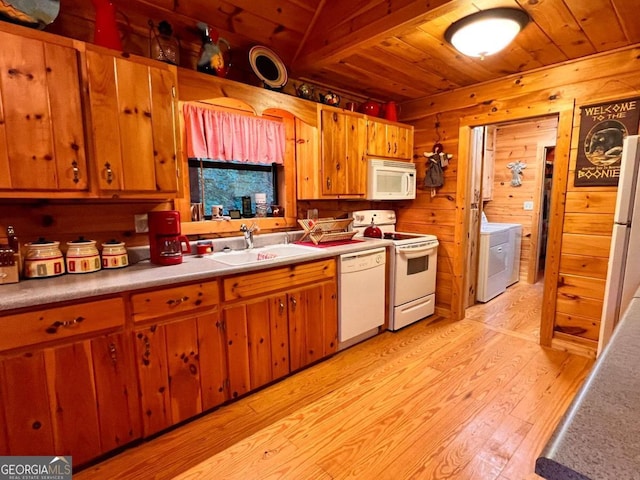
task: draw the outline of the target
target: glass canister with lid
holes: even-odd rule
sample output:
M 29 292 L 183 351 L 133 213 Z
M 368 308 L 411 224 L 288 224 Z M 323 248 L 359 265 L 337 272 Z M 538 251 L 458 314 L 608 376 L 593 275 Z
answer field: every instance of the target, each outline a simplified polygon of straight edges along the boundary
M 66 263 L 68 273 L 89 273 L 97 271 L 101 269 L 101 264 L 100 255 L 96 246 L 96 241 L 92 240 L 86 240 L 82 236 L 75 240 L 67 242 Z

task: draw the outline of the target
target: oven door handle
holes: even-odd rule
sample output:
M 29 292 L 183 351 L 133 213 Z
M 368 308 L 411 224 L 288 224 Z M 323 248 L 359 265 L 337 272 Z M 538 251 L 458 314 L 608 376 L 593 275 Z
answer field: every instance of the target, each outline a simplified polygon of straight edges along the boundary
M 411 248 L 396 247 L 396 252 L 401 255 L 409 259 L 424 256 L 425 253 L 431 254 L 436 252 L 437 248 L 436 246 L 427 246 L 423 247 Z

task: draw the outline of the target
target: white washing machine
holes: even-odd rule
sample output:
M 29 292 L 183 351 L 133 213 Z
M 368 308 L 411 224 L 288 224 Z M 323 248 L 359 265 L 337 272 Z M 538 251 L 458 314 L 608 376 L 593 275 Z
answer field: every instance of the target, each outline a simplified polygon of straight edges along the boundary
M 509 232 L 511 227 L 506 227 L 495 224 L 491 225 L 483 223 L 481 227 L 478 276 L 476 298 L 478 302 L 487 302 L 506 290 L 511 273 L 510 268 L 511 249 L 509 243 L 510 237 Z

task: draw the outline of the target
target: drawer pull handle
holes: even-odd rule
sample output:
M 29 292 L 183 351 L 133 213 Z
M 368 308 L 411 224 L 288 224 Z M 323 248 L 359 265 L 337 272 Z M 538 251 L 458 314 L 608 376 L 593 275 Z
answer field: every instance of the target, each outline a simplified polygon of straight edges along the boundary
M 56 321 L 50 326 L 46 329 L 46 333 L 53 334 L 57 333 L 59 327 L 68 328 L 75 327 L 85 320 L 85 317 L 79 316 L 71 320 L 60 321 Z
M 167 301 L 167 304 L 171 306 L 177 306 L 184 302 L 188 301 L 189 299 L 189 297 L 187 296 L 183 296 L 183 297 L 173 300 L 175 299 L 172 299 Z

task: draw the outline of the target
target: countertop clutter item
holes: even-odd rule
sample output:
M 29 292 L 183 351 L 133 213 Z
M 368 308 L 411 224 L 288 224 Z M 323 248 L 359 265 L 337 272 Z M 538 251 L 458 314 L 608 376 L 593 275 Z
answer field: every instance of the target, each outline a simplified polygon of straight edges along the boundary
M 155 264 L 164 266 L 181 264 L 183 260 L 183 254 L 190 253 L 190 247 L 188 238 L 181 234 L 180 213 L 174 210 L 168 211 L 153 211 L 148 213 L 149 236 L 150 252 L 150 261 Z
M 382 238 L 382 232 L 380 228 L 375 225 L 375 221 L 372 217 L 371 224 L 367 227 L 366 227 L 363 234 L 365 237 L 376 238 Z
M 112 239 L 102 244 L 102 267 L 105 269 L 112 269 L 125 267 L 129 264 L 127 251 L 125 247 L 125 243 L 114 239 Z
M 19 282 L 19 263 L 18 256 L 10 245 L 4 245 L 0 244 L 0 285 L 4 284 L 15 283 Z
M 231 50 L 230 43 L 225 39 L 219 36 L 217 30 L 211 28 L 203 22 L 199 22 L 197 26 L 202 32 L 202 44 L 199 59 L 197 63 L 197 71 L 205 73 L 215 75 L 222 78 L 226 77 L 231 66 Z
M 299 240 L 300 242 L 309 238 L 317 245 L 324 242 L 345 241 L 351 240 L 357 231 L 347 231 L 349 225 L 353 222 L 353 218 L 344 219 L 324 218 L 315 220 L 311 219 L 299 219 L 298 223 L 302 226 L 305 231 L 303 235 Z
M 96 241 L 92 240 L 87 240 L 81 236 L 77 239 L 66 243 L 67 247 L 66 258 L 67 273 L 89 273 L 97 271 L 101 269 L 101 262 L 100 255 L 96 246 Z
M 47 240 L 42 237 L 37 240 L 25 245 L 27 249 L 24 262 L 24 274 L 26 278 L 43 278 L 61 275 L 65 273 L 65 265 L 62 253 L 59 248 L 60 242 Z
M 266 217 L 268 208 L 266 200 L 266 193 L 256 193 L 255 196 L 256 213 L 256 217 Z

